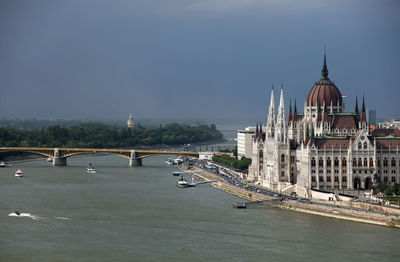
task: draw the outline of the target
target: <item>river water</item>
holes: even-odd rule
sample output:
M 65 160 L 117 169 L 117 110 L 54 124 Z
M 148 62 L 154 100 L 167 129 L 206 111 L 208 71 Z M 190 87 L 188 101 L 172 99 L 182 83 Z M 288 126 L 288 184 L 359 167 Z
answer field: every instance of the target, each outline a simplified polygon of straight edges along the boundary
M 397 261 L 399 257 L 400 230 L 396 229 L 339 220 L 266 207 L 254 207 L 246 209 L 232 209 L 232 202 L 240 200 L 236 197 L 217 190 L 207 185 L 183 189 L 175 187 L 176 178 L 171 175 L 176 168 L 164 166 L 165 156 L 157 156 L 145 159 L 142 167 L 128 168 L 128 160 L 109 155 L 69 157 L 67 167 L 52 167 L 44 160 L 26 162 L 0 169 L 0 261 L 229 261 Z M 86 174 L 85 169 L 88 163 L 93 163 L 97 170 L 97 174 Z M 26 175 L 22 178 L 14 178 L 14 171 L 20 167 Z M 15 209 L 27 215 L 18 217 L 8 215 Z

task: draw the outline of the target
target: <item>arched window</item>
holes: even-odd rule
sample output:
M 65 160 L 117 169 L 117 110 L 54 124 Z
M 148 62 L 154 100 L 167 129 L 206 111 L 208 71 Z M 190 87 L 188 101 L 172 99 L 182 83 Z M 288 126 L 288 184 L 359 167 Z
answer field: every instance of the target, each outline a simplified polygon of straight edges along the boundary
M 345 167 L 347 166 L 347 161 L 345 157 L 343 157 L 342 162 L 342 166 Z
M 383 166 L 386 167 L 388 166 L 388 161 L 386 157 L 385 157 L 383 161 Z
M 335 167 L 338 167 L 339 165 L 339 161 L 337 157 L 335 157 L 334 164 Z
M 358 160 L 358 166 L 362 166 L 362 159 L 360 157 Z
M 370 158 L 369 165 L 371 167 L 373 167 L 374 166 L 373 159 L 374 158 Z
M 259 157 L 262 158 L 263 158 L 263 151 L 261 149 L 259 152 Z
M 329 156 L 326 161 L 326 163 L 327 167 L 331 167 L 331 160 Z
M 357 162 L 356 158 L 353 158 L 353 166 L 357 166 Z
M 394 167 L 396 166 L 396 162 L 395 158 L 392 158 L 391 162 L 391 166 Z
M 363 166 L 366 167 L 368 166 L 368 163 L 367 158 L 364 158 L 364 161 Z
M 368 147 L 367 142 L 364 142 L 363 149 L 368 149 Z
M 316 165 L 316 161 L 314 157 L 312 157 L 311 162 L 311 166 L 315 167 Z
M 360 141 L 358 144 L 358 148 L 359 150 L 362 149 L 362 145 Z
M 322 168 L 323 164 L 323 159 L 321 156 L 319 159 L 319 166 L 321 166 Z
M 284 163 L 285 161 L 285 155 L 283 153 L 281 156 L 281 162 Z
M 381 159 L 379 157 L 377 160 L 377 166 L 380 167 L 381 165 Z

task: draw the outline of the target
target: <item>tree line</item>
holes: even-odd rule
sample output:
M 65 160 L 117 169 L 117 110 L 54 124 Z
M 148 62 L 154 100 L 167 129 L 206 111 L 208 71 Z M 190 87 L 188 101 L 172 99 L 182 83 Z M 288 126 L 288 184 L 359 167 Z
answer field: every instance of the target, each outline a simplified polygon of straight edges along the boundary
M 90 148 L 129 148 L 137 146 L 151 146 L 174 145 L 179 145 L 187 143 L 194 143 L 218 140 L 222 140 L 222 134 L 217 130 L 215 125 L 198 125 L 194 126 L 183 124 L 172 123 L 164 126 L 154 127 L 146 127 L 139 125 L 134 128 L 112 126 L 100 123 L 85 123 L 67 127 L 59 125 L 50 126 L 45 128 L 39 128 L 28 130 L 22 130 L 0 127 L 0 146 L 15 147 L 67 147 Z

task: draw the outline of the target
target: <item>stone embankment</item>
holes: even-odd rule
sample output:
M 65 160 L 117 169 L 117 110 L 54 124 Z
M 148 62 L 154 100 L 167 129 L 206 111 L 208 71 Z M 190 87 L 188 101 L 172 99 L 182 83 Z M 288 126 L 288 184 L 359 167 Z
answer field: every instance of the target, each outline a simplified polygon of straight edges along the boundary
M 338 201 L 334 202 L 320 201 L 308 201 L 290 200 L 277 197 L 272 197 L 265 194 L 249 191 L 245 188 L 232 185 L 222 178 L 212 173 L 193 166 L 192 170 L 195 169 L 200 172 L 192 173 L 195 177 L 208 181 L 213 180 L 217 180 L 219 181 L 210 183 L 210 185 L 218 189 L 246 200 L 253 201 L 262 201 L 259 205 L 266 205 L 283 209 L 311 214 L 339 219 L 372 224 L 393 227 L 400 228 L 400 210 L 398 209 L 388 207 L 373 205 L 367 203 L 357 202 L 348 202 Z M 180 169 L 187 170 L 186 166 L 182 165 Z

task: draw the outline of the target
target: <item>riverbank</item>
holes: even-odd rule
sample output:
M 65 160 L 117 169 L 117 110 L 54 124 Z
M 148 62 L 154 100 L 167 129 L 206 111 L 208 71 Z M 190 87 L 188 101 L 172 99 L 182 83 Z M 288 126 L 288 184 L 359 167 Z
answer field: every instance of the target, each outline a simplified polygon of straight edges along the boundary
M 338 201 L 334 202 L 318 201 L 315 203 L 311 203 L 303 201 L 284 199 L 277 197 L 272 197 L 268 195 L 255 192 L 250 192 L 245 188 L 243 188 L 229 184 L 226 180 L 212 173 L 196 167 L 190 169 L 198 170 L 200 172 L 191 174 L 196 177 L 208 181 L 213 180 L 217 180 L 219 181 L 210 183 L 210 185 L 225 192 L 249 201 L 263 201 L 257 204 L 260 205 L 265 205 L 282 209 L 310 214 L 333 218 L 351 221 L 384 226 L 400 228 L 400 210 L 388 207 L 383 207 L 379 206 L 374 209 L 374 207 L 367 203 L 356 202 L 357 204 L 350 207 L 348 202 Z M 181 170 L 188 170 L 187 166 L 182 165 Z

